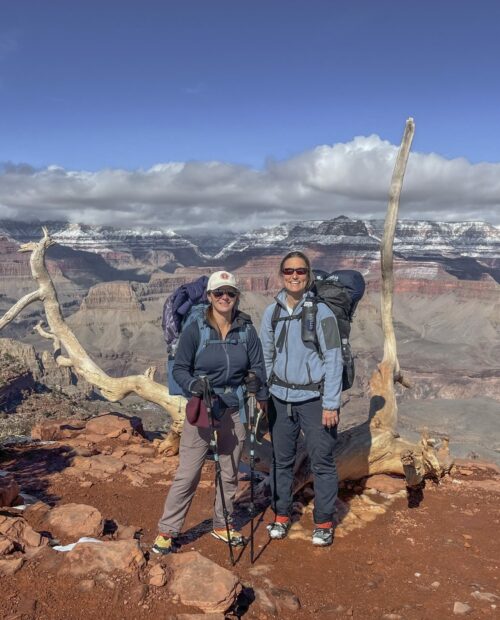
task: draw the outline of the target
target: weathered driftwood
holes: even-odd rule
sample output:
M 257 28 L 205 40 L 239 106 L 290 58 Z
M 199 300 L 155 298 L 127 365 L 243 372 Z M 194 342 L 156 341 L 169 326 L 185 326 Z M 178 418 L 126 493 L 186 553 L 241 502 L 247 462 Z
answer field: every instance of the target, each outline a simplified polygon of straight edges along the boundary
M 366 422 L 341 434 L 336 447 L 335 456 L 340 479 L 357 479 L 378 473 L 405 474 L 409 485 L 417 485 L 425 475 L 438 478 L 450 465 L 447 443 L 440 452 L 436 452 L 433 442 L 425 435 L 417 445 L 398 437 L 396 432 L 397 410 L 394 382 L 405 384 L 399 365 L 392 316 L 393 284 L 393 243 L 403 178 L 414 132 L 413 119 L 408 119 L 397 159 L 391 184 L 389 203 L 381 249 L 382 283 L 381 309 L 384 338 L 384 357 L 370 379 L 371 396 L 369 416 Z M 32 252 L 30 262 L 32 274 L 38 285 L 38 289 L 22 298 L 0 320 L 0 330 L 9 323 L 26 307 L 37 300 L 43 303 L 49 330 L 44 329 L 40 323 L 35 328 L 42 337 L 52 340 L 55 360 L 61 366 L 71 367 L 75 373 L 97 388 L 106 399 L 114 403 L 132 392 L 163 407 L 172 419 L 171 431 L 159 449 L 169 454 L 177 454 L 184 416 L 184 400 L 170 396 L 167 387 L 154 381 L 155 367 L 148 368 L 143 374 L 116 378 L 110 377 L 92 361 L 63 318 L 54 286 L 45 264 L 45 252 L 54 242 L 44 228 L 44 236 L 38 243 L 32 242 L 22 245 L 20 252 Z M 296 465 L 296 489 L 311 479 L 304 453 L 299 453 Z M 265 470 L 270 462 L 270 444 L 260 447 L 262 459 L 260 467 Z
M 166 387 L 154 381 L 155 367 L 150 367 L 141 375 L 134 375 L 118 378 L 111 377 L 93 362 L 63 318 L 55 288 L 45 264 L 45 254 L 47 249 L 55 243 L 50 237 L 46 228 L 43 228 L 44 236 L 38 243 L 32 242 L 20 246 L 20 252 L 31 252 L 30 265 L 33 277 L 38 284 L 38 289 L 22 298 L 0 319 L 0 330 L 14 319 L 26 306 L 36 301 L 42 301 L 49 330 L 45 330 L 40 323 L 34 328 L 41 336 L 53 340 L 54 357 L 58 365 L 72 368 L 76 374 L 100 390 L 101 394 L 111 402 L 119 401 L 132 392 L 160 406 L 171 416 L 173 436 L 172 453 L 177 453 L 178 439 L 184 417 L 179 415 L 179 398 L 170 396 Z M 62 354 L 62 347 L 65 351 L 65 355 Z

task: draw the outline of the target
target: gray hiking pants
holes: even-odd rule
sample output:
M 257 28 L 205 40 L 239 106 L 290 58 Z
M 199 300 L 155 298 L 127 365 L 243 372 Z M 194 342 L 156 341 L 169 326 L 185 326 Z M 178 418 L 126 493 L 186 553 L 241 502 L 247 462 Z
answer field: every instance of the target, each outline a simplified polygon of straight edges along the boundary
M 197 427 L 190 424 L 186 419 L 182 430 L 179 455 L 179 465 L 173 482 L 165 502 L 163 514 L 158 524 L 158 532 L 175 536 L 181 533 L 184 521 L 200 479 L 202 469 L 209 447 L 211 436 L 211 430 Z M 237 411 L 227 409 L 220 421 L 220 426 L 217 430 L 219 455 L 225 503 L 229 515 L 231 515 L 238 482 L 238 468 L 245 438 L 246 431 Z M 225 526 L 219 485 L 217 487 L 214 505 L 213 528 L 224 528 Z

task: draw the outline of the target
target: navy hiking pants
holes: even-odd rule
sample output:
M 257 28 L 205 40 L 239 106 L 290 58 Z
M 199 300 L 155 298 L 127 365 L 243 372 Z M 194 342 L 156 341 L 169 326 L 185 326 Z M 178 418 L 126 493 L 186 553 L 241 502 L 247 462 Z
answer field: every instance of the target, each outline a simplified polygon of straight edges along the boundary
M 271 475 L 272 507 L 277 515 L 286 516 L 290 515 L 293 501 L 293 470 L 300 431 L 304 432 L 305 448 L 310 459 L 314 482 L 315 506 L 313 514 L 314 522 L 321 523 L 333 520 L 334 506 L 338 491 L 338 481 L 336 465 L 332 454 L 337 436 L 337 428 L 327 429 L 322 423 L 322 404 L 320 398 L 296 403 L 289 403 L 272 396 L 275 412 L 270 412 L 269 420 L 273 447 L 273 459 Z

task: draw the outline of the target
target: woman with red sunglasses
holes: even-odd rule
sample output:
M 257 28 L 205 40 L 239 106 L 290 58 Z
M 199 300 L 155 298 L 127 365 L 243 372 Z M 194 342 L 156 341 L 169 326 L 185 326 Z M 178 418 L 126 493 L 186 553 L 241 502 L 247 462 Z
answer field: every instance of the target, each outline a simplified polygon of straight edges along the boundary
M 265 309 L 260 333 L 273 407 L 269 410 L 269 421 L 273 447 L 273 459 L 271 477 L 272 505 L 275 515 L 274 522 L 268 526 L 270 539 L 283 539 L 287 534 L 291 523 L 290 519 L 293 496 L 293 471 L 299 435 L 302 430 L 313 473 L 315 495 L 313 545 L 330 546 L 333 541 L 333 512 L 338 489 L 337 473 L 333 453 L 339 418 L 343 366 L 338 328 L 335 316 L 326 304 L 317 302 L 312 292 L 313 276 L 310 261 L 304 253 L 293 250 L 282 259 L 279 270 L 283 286 L 272 304 Z
M 235 547 L 245 543 L 241 533 L 233 527 L 225 527 L 224 500 L 227 513 L 231 515 L 238 482 L 238 468 L 246 434 L 245 426 L 246 416 L 243 384 L 249 393 L 255 393 L 261 410 L 267 410 L 268 395 L 262 349 L 257 333 L 251 322 L 250 316 L 238 310 L 240 292 L 234 275 L 225 271 L 217 271 L 210 276 L 207 286 L 208 307 L 200 322 L 193 321 L 181 333 L 173 367 L 174 378 L 187 395 L 202 396 L 208 380 L 213 397 L 212 413 L 217 423 L 217 448 L 221 470 L 223 497 L 219 486 L 216 490 L 212 536 Z M 173 551 L 198 484 L 211 439 L 210 425 L 192 425 L 186 418 L 181 436 L 178 469 L 165 502 L 164 511 L 158 525 L 159 533 L 152 548 L 155 553 L 167 554 Z M 202 341 L 202 331 L 208 336 Z

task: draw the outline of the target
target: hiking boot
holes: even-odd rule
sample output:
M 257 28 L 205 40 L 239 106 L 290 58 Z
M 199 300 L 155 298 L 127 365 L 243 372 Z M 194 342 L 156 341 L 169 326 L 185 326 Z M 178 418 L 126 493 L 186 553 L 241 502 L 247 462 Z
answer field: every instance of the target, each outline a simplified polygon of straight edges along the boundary
M 169 536 L 165 536 L 160 533 L 156 538 L 152 547 L 152 551 L 158 554 L 166 555 L 174 551 L 175 544 L 173 538 Z
M 312 539 L 312 544 L 316 546 L 328 546 L 332 544 L 333 540 L 333 528 L 324 528 L 318 527 L 313 530 Z
M 266 526 L 268 531 L 270 539 L 282 539 L 286 537 L 290 526 L 290 520 L 283 522 L 275 522 Z
M 238 531 L 232 528 L 229 530 L 230 542 L 231 546 L 235 547 L 240 546 L 244 546 L 246 543 L 244 536 Z M 225 528 L 215 529 L 215 527 L 211 533 L 213 537 L 226 543 L 229 543 L 227 529 Z

